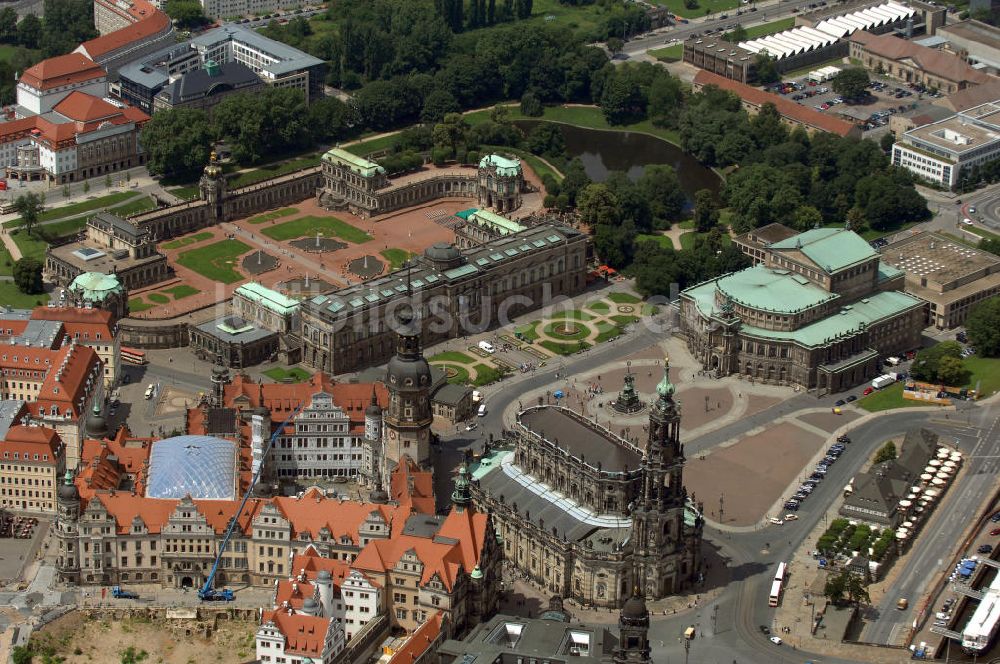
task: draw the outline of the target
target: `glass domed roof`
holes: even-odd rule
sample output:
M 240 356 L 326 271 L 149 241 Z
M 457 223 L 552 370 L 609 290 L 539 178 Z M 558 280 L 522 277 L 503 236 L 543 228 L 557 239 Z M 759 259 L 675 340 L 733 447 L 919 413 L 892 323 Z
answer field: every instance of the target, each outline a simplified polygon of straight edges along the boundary
M 179 499 L 187 495 L 197 499 L 235 500 L 236 446 L 232 441 L 214 437 L 198 435 L 183 435 L 158 441 L 153 444 L 150 459 L 150 467 L 146 495 L 151 498 Z

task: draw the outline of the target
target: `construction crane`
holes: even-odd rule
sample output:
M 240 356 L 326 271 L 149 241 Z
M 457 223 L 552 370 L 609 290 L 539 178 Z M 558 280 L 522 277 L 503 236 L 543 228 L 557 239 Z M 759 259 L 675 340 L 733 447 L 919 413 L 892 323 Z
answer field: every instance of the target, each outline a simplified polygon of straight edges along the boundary
M 266 458 L 275 441 L 289 423 L 301 410 L 304 404 L 300 404 L 281 424 L 270 437 L 267 446 L 264 450 L 258 468 L 253 474 L 251 481 L 243 497 L 237 512 L 231 520 L 229 524 L 210 573 L 205 582 L 198 592 L 198 597 L 203 601 L 233 601 L 235 597 L 233 591 L 228 588 L 217 590 L 213 588 L 215 577 L 221 561 L 233 533 L 262 472 Z

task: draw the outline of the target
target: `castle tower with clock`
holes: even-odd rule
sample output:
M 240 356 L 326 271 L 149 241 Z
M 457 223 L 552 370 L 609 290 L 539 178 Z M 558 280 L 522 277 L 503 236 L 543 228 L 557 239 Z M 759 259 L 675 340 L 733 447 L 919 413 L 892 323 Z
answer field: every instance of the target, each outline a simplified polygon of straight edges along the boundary
M 399 463 L 403 456 L 408 456 L 423 468 L 430 466 L 431 456 L 430 448 L 432 415 L 430 400 L 431 376 L 430 366 L 422 354 L 420 334 L 421 328 L 416 314 L 410 305 L 403 305 L 396 317 L 397 333 L 396 354 L 388 363 L 386 381 L 390 397 L 389 405 L 383 420 L 384 450 L 389 467 Z

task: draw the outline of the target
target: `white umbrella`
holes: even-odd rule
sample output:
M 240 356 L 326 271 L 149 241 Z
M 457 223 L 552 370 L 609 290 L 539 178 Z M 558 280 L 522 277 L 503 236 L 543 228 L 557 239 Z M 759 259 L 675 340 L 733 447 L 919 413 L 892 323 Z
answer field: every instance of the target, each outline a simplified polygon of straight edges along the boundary
M 925 496 L 930 497 L 934 497 L 938 496 L 940 492 L 938 489 L 930 488 L 925 491 Z
M 898 539 L 902 540 L 907 538 L 908 537 L 908 533 L 904 530 L 900 531 L 897 531 L 895 535 L 897 539 Z
M 954 468 L 944 467 L 938 471 L 938 476 L 949 476 L 956 471 Z
M 943 448 L 938 448 L 936 455 L 938 459 L 947 459 L 951 453 L 947 449 L 942 447 Z
M 931 480 L 934 476 L 930 473 L 928 472 L 921 475 L 920 479 L 926 482 Z
M 938 478 L 934 478 L 931 483 L 936 486 L 941 486 L 947 483 L 942 479 Z
M 936 472 L 936 467 L 929 465 L 925 467 L 924 472 L 927 473 L 932 473 Z
M 942 465 L 942 461 L 941 461 L 937 459 L 933 459 L 928 462 L 928 465 L 933 467 L 937 467 Z
M 960 461 L 962 458 L 962 454 L 959 452 L 955 452 L 950 455 L 949 459 L 956 462 Z
M 917 499 L 919 491 L 916 493 L 911 493 L 907 495 L 906 499 L 911 501 Z M 919 490 L 919 487 L 916 488 Z
M 952 469 L 956 468 L 958 464 L 953 461 L 949 460 L 944 462 L 943 467 L 945 468 Z
M 912 501 L 907 499 L 904 499 L 899 501 L 899 506 L 904 508 L 908 508 L 912 506 Z
M 912 528 L 913 526 L 913 522 L 911 521 L 906 521 L 902 523 L 903 528 Z
M 922 487 L 919 485 L 910 488 L 910 491 L 914 493 L 919 493 L 922 491 Z
M 918 514 L 923 512 L 925 508 L 922 505 L 915 508 L 914 507 L 914 512 Z

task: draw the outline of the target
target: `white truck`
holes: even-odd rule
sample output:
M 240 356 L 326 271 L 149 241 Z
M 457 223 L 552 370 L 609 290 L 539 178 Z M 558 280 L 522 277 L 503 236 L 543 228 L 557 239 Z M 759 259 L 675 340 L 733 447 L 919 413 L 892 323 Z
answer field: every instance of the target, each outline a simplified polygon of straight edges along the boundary
M 872 381 L 871 385 L 874 389 L 878 390 L 888 386 L 896 382 L 896 378 L 893 376 L 885 374 L 880 376 L 876 378 Z

